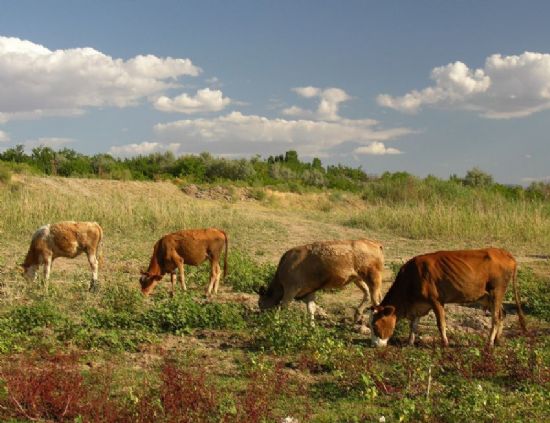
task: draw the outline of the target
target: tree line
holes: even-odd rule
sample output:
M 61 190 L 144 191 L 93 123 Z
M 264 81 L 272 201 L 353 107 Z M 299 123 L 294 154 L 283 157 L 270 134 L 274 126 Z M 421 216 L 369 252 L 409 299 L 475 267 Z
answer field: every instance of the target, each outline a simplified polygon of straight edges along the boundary
M 496 191 L 509 198 L 550 199 L 550 183 L 534 182 L 528 187 L 509 186 L 496 183 L 491 175 L 477 168 L 470 169 L 463 178 L 452 174 L 447 181 L 434 177 L 418 178 L 406 172 L 386 172 L 378 176 L 368 174 L 360 167 L 352 167 L 339 164 L 324 166 L 318 157 L 309 162 L 301 160 L 295 150 L 264 159 L 258 155 L 248 159 L 217 158 L 206 152 L 196 155 L 184 155 L 177 157 L 170 151 L 126 158 L 117 158 L 105 153 L 86 155 L 69 148 L 55 150 L 46 146 L 37 146 L 28 154 L 23 145 L 16 145 L 0 153 L 0 161 L 13 170 L 22 169 L 38 174 L 71 177 L 93 177 L 122 180 L 156 180 L 180 178 L 192 183 L 210 183 L 222 181 L 229 181 L 255 186 L 272 186 L 282 190 L 299 192 L 305 189 L 333 189 L 363 193 L 363 197 L 409 198 L 414 200 L 419 192 L 434 190 L 451 195 L 456 192 L 453 187 L 468 187 Z

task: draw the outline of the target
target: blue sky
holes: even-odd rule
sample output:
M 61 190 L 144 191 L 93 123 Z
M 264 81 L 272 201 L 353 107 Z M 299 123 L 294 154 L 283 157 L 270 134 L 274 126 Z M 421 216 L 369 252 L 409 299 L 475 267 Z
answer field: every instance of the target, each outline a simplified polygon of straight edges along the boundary
M 492 173 L 499 182 L 527 184 L 534 180 L 550 180 L 550 28 L 547 23 L 550 6 L 547 2 L 471 1 L 342 1 L 17 1 L 0 1 L 0 151 L 16 144 L 67 147 L 86 153 L 108 152 L 120 156 L 170 150 L 178 154 L 206 151 L 227 157 L 277 154 L 294 148 L 305 160 L 317 156 L 324 162 L 361 166 L 369 173 L 405 170 L 420 176 L 460 174 L 475 166 Z

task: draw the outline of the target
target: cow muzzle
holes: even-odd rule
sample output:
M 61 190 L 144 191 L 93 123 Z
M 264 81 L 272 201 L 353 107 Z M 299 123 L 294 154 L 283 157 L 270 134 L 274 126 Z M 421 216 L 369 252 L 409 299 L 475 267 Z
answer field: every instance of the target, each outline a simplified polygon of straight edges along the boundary
M 376 336 L 371 336 L 371 342 L 373 346 L 378 347 L 383 347 L 387 346 L 387 345 L 389 338 L 383 339 Z

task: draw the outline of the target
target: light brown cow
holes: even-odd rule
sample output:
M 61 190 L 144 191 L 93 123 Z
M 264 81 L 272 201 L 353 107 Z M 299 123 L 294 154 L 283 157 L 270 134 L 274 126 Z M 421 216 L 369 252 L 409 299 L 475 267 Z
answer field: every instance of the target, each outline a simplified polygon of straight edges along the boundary
M 89 290 L 95 290 L 98 286 L 98 273 L 101 242 L 104 235 L 101 226 L 95 222 L 83 222 L 65 221 L 40 227 L 33 235 L 30 246 L 22 267 L 25 278 L 29 281 L 33 281 L 36 276 L 36 272 L 40 265 L 44 265 L 44 281 L 47 290 L 48 282 L 54 258 L 62 257 L 73 258 L 84 252 L 87 256 L 92 272 L 92 279 Z
M 294 299 L 303 300 L 306 304 L 310 317 L 313 321 L 316 307 L 315 302 L 315 292 L 319 290 L 338 289 L 353 281 L 363 292 L 363 298 L 355 313 L 355 321 L 359 321 L 367 305 L 369 294 L 373 305 L 379 304 L 381 297 L 380 292 L 384 259 L 382 245 L 366 239 L 360 240 L 343 240 L 319 242 L 292 248 L 281 257 L 275 276 L 267 288 L 262 287 L 259 292 L 259 306 L 261 310 L 268 309 L 280 305 L 286 307 Z
M 217 293 L 218 289 L 221 271 L 219 261 L 225 244 L 224 270 L 223 278 L 225 278 L 227 271 L 228 237 L 224 231 L 214 228 L 200 229 L 183 230 L 165 235 L 155 243 L 152 257 L 147 271 L 142 273 L 140 280 L 141 288 L 144 295 L 149 295 L 166 273 L 170 273 L 171 279 L 171 294 L 173 295 L 176 275 L 175 270 L 179 270 L 181 288 L 185 291 L 186 287 L 184 273 L 184 264 L 198 266 L 206 260 L 210 261 L 211 265 L 210 280 L 207 291 L 207 295 Z
M 373 308 L 370 321 L 372 342 L 377 346 L 385 346 L 393 333 L 397 321 L 402 318 L 410 319 L 409 345 L 413 345 L 418 329 L 419 318 L 434 310 L 443 345 L 448 346 L 446 331 L 444 303 L 480 303 L 491 311 L 492 319 L 492 326 L 488 340 L 490 346 L 497 342 L 502 333 L 504 313 L 502 306 L 505 293 L 510 280 L 513 282 L 514 295 L 521 327 L 525 331 L 525 322 L 516 285 L 517 264 L 512 255 L 505 250 L 494 248 L 476 250 L 442 251 L 414 257 L 402 266 L 395 280 L 379 306 Z

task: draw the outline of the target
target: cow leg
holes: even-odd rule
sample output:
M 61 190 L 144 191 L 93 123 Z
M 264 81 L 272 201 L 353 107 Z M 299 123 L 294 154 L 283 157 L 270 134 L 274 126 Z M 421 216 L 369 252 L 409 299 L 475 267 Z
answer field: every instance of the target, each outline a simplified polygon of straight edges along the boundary
M 44 287 L 46 292 L 48 292 L 49 283 L 49 279 L 51 271 L 53 261 L 52 256 L 45 256 L 43 266 L 44 264 Z
M 310 318 L 310 322 L 313 327 L 315 324 L 314 319 L 316 308 L 315 297 L 315 293 L 311 293 L 309 294 L 303 298 L 303 300 L 306 304 L 306 308 Z
M 97 258 L 95 254 L 87 253 L 87 257 L 92 271 L 92 280 L 89 289 L 91 291 L 96 291 L 98 287 L 98 271 L 99 263 Z
M 444 347 L 448 347 L 449 343 L 446 334 L 446 329 L 445 314 L 443 306 L 439 301 L 434 300 L 432 303 L 432 307 L 434 311 L 441 336 L 443 345 Z
M 367 284 L 370 292 L 372 306 L 375 306 L 381 303 L 382 299 L 381 291 L 382 283 L 382 274 L 379 270 L 375 269 L 371 269 L 368 274 Z
M 495 290 L 492 299 L 491 303 L 492 325 L 488 342 L 489 347 L 493 347 L 499 336 L 502 331 L 503 321 L 503 316 L 502 305 L 503 295 L 500 295 L 500 292 Z
M 187 289 L 185 281 L 184 267 L 184 263 L 183 259 L 179 258 L 175 260 L 178 268 L 179 274 L 179 278 L 180 286 L 185 293 Z
M 292 301 L 296 297 L 297 291 L 298 290 L 287 289 L 289 290 L 284 290 L 283 296 L 280 303 L 281 308 L 287 308 Z
M 213 258 L 210 261 L 211 266 L 209 286 L 208 285 L 207 296 L 213 295 L 212 293 L 216 294 L 218 290 L 219 280 L 221 275 L 221 271 L 218 259 Z
M 354 322 L 359 324 L 362 320 L 364 311 L 367 306 L 368 301 L 369 297 L 369 288 L 367 284 L 361 279 L 354 279 L 354 282 L 359 289 L 363 292 L 363 298 L 361 302 L 357 308 L 354 315 Z
M 173 297 L 175 289 L 174 291 L 176 277 L 176 273 L 175 272 L 171 272 L 170 274 L 171 288 L 170 296 Z
M 218 291 L 220 278 L 221 276 L 221 270 L 220 265 L 218 260 L 212 262 L 212 268 L 214 272 L 214 293 L 215 295 Z
M 418 335 L 418 326 L 420 318 L 419 317 L 415 317 L 414 319 L 410 321 L 410 332 L 409 336 L 408 343 L 410 346 L 414 346 L 415 338 L 416 335 Z

